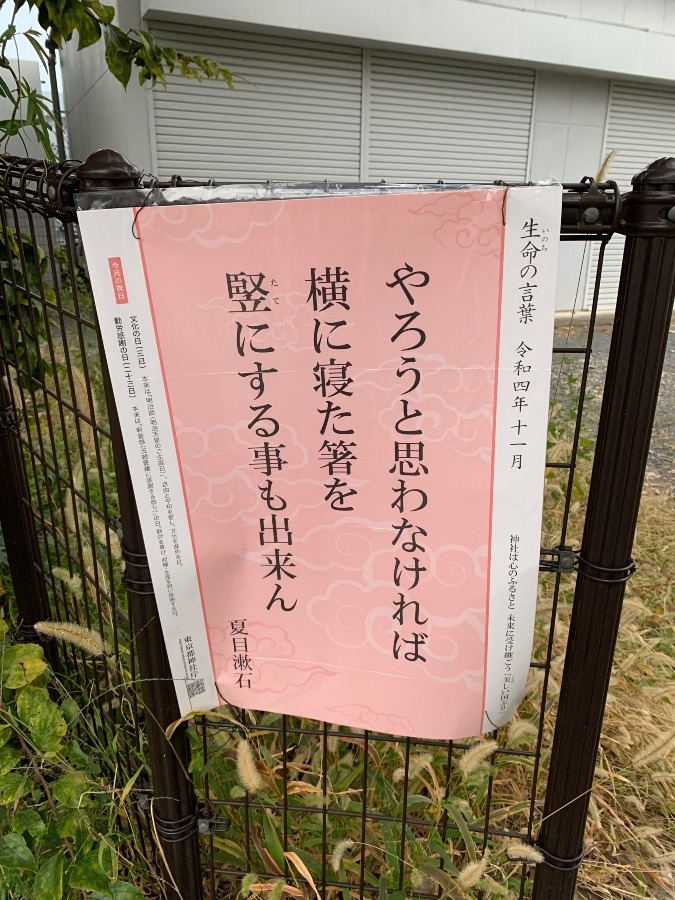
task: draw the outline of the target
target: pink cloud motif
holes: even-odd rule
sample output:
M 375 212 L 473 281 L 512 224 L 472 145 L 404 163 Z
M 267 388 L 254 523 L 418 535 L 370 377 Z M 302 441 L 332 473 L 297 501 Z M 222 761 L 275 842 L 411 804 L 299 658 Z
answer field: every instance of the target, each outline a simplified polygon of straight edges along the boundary
M 174 423 L 179 449 L 182 456 L 195 460 L 200 459 L 199 469 L 205 471 L 210 467 L 221 473 L 223 466 L 223 457 L 228 457 L 228 472 L 232 469 L 232 454 L 246 460 L 242 467 L 246 467 L 251 458 L 251 448 L 260 444 L 266 439 L 256 435 L 254 429 L 248 429 L 249 421 L 245 419 L 229 424 L 216 424 L 205 430 L 187 424 L 182 420 L 177 418 Z M 307 450 L 300 441 L 296 431 L 290 425 L 282 424 L 281 429 L 274 438 L 274 443 L 284 443 L 283 457 L 289 467 L 298 468 L 306 465 L 308 458 Z M 214 461 L 219 456 L 218 463 Z
M 270 625 L 260 621 L 249 619 L 245 619 L 248 651 L 251 655 L 266 658 L 282 658 L 291 659 L 295 651 L 295 646 L 291 639 L 288 631 L 280 626 Z M 212 650 L 231 655 L 233 634 L 236 629 L 232 625 L 228 627 L 209 627 L 209 639 Z M 235 623 L 241 616 L 232 614 L 232 619 Z
M 288 662 L 267 662 L 260 665 L 260 678 L 253 686 L 257 691 L 278 695 L 282 695 L 290 689 L 312 684 L 314 690 L 320 690 L 323 679 L 335 677 L 338 673 L 335 669 L 317 664 L 294 663 Z
M 222 697 L 228 697 L 230 702 L 236 702 L 237 698 L 233 696 L 233 690 L 241 690 L 236 686 L 240 675 L 244 675 L 250 686 L 242 689 L 242 701 L 244 697 L 244 690 L 257 694 L 283 694 L 292 688 L 297 688 L 312 683 L 318 688 L 317 679 L 331 678 L 337 674 L 334 670 L 319 664 L 310 664 L 281 661 L 270 661 L 252 664 L 250 670 L 234 656 L 226 657 L 218 655 L 219 665 L 216 681 Z
M 503 212 L 504 190 L 497 191 L 493 190 L 483 192 L 483 199 L 476 199 L 475 193 L 469 199 L 464 192 L 449 193 L 439 197 L 413 212 L 417 215 L 431 215 L 441 220 L 439 226 L 434 232 L 434 239 L 446 249 L 460 248 L 473 250 L 481 255 L 500 256 L 503 228 Z
M 210 629 L 209 635 L 215 663 L 217 656 L 216 680 L 231 698 L 232 687 L 243 672 L 251 682 L 250 690 L 255 693 L 282 694 L 290 688 L 296 688 L 321 679 L 332 677 L 336 674 L 333 669 L 317 663 L 294 660 L 296 649 L 287 630 L 279 626 L 271 625 L 255 620 L 246 620 L 246 652 L 235 652 L 232 644 L 234 636 L 225 628 Z
M 454 617 L 427 614 L 422 606 L 420 619 L 428 618 L 424 624 L 405 629 L 392 619 L 391 610 L 368 616 L 368 644 L 382 653 L 392 657 L 397 630 L 399 634 L 398 649 L 402 675 L 407 673 L 406 666 L 421 666 L 425 676 L 436 682 L 448 684 L 461 683 L 470 690 L 478 692 L 483 688 L 483 667 L 485 640 L 485 610 L 480 608 L 466 608 Z M 406 639 L 411 641 L 413 632 L 423 636 L 417 649 L 426 662 L 415 661 L 405 657 L 406 653 L 415 654 L 414 643 L 406 643 Z
M 200 504 L 208 494 L 210 489 L 209 479 L 201 473 L 192 471 L 189 467 L 183 467 L 183 481 L 186 498 L 187 509 L 194 514 Z
M 141 236 L 144 238 L 153 233 L 178 243 L 193 242 L 205 247 L 215 247 L 230 243 L 244 243 L 256 228 L 268 226 L 283 214 L 284 201 L 262 203 L 180 204 L 145 208 L 139 215 Z
M 472 549 L 468 547 L 453 544 L 440 546 L 435 548 L 427 545 L 424 559 L 425 573 L 420 576 L 420 585 L 424 586 L 435 581 L 440 583 L 444 588 L 459 589 L 465 591 L 468 587 L 480 591 L 484 590 L 484 584 L 478 584 L 487 580 L 487 547 L 483 546 Z M 394 552 L 388 541 L 381 549 L 375 551 L 366 561 L 363 568 L 363 577 L 366 583 L 385 582 L 391 583 Z M 386 526 L 393 535 L 391 522 Z
M 321 524 L 309 529 L 306 534 L 294 541 L 294 555 L 301 560 L 304 566 L 312 571 L 361 572 L 368 569 L 372 561 L 380 551 L 382 531 L 389 535 L 392 523 L 380 523 L 356 517 L 343 517 L 339 521 Z M 361 483 L 355 480 L 352 482 L 358 487 Z
M 489 369 L 476 367 L 463 371 L 461 380 L 466 383 L 479 385 L 483 388 L 476 391 L 476 403 L 472 403 L 470 394 L 458 395 L 456 406 L 453 402 L 452 395 L 455 391 L 448 391 L 445 386 L 459 380 L 456 371 L 447 376 L 445 372 L 425 373 L 422 387 L 405 399 L 405 406 L 400 397 L 393 396 L 388 407 L 382 407 L 377 421 L 393 433 L 405 414 L 409 417 L 400 427 L 411 430 L 422 429 L 425 443 L 444 442 L 461 456 L 477 457 L 486 462 L 491 459 L 493 410 L 492 397 L 486 390 L 493 377 Z M 410 441 L 422 439 L 411 436 Z M 418 410 L 422 415 L 416 416 Z
M 357 703 L 345 704 L 347 705 L 329 707 L 329 711 L 335 714 L 337 719 L 349 722 L 349 727 L 391 734 L 401 733 L 412 734 L 414 730 L 412 721 L 395 713 L 379 713 L 367 706 Z
M 221 476 L 207 476 L 184 465 L 183 472 L 188 508 L 193 516 L 211 519 L 222 524 L 238 521 L 244 524 L 257 526 L 260 518 L 269 514 L 261 499 L 261 483 L 243 468 L 233 470 L 230 474 Z M 287 497 L 287 504 L 282 516 L 292 519 L 302 509 L 322 507 L 325 489 L 321 483 L 307 479 L 295 482 L 291 485 L 280 479 L 276 479 L 272 488 L 274 497 Z
M 187 425 L 182 419 L 175 419 L 175 427 L 189 509 L 193 515 L 209 518 L 221 523 L 237 521 L 256 524 L 261 515 L 266 515 L 266 507 L 262 500 L 261 491 L 268 481 L 266 476 L 250 465 L 254 458 L 252 448 L 264 439 L 252 437 L 245 420 L 232 425 L 218 424 L 205 430 Z M 301 509 L 313 509 L 323 505 L 326 490 L 320 478 L 298 478 L 297 474 L 307 465 L 308 453 L 295 430 L 284 424 L 275 440 L 284 444 L 283 457 L 287 464 L 282 473 L 275 473 L 271 480 L 273 497 L 282 497 L 287 503 L 283 516 L 294 517 Z M 354 481 L 357 488 L 364 482 Z
M 487 570 L 488 550 L 487 546 L 482 546 L 473 550 L 467 547 L 456 545 L 444 545 L 436 550 L 433 555 L 434 565 L 433 573 L 436 579 L 448 588 L 464 588 L 471 583 L 476 586 L 476 581 L 487 582 Z
M 260 492 L 248 473 L 237 470 L 230 474 L 218 477 L 210 477 L 191 470 L 189 466 L 183 466 L 183 474 L 189 508 L 192 515 L 205 517 L 223 523 L 239 519 L 247 513 L 253 513 L 260 505 Z
M 308 601 L 306 608 L 308 618 L 325 630 L 332 642 L 339 646 L 352 649 L 358 649 L 368 645 L 367 620 L 375 616 L 388 616 L 391 621 L 391 608 L 393 592 L 391 583 L 385 582 L 378 584 L 365 586 L 354 581 L 343 580 L 332 583 L 324 594 L 315 596 Z
M 280 292 L 275 294 L 271 289 L 270 294 L 265 300 L 265 306 L 270 309 L 265 321 L 269 328 L 264 335 L 270 346 L 281 347 L 295 353 L 314 350 L 314 319 L 308 306 L 307 296 L 296 291 Z M 235 346 L 237 331 L 237 319 L 231 315 L 240 311 L 240 306 L 230 298 L 226 291 L 197 305 L 202 309 L 225 312 L 228 317 L 220 327 L 230 346 Z M 341 339 L 348 340 L 350 331 L 355 327 L 353 323 L 345 325 L 341 333 Z
M 256 435 L 254 429 L 248 428 L 249 421 L 245 419 L 229 424 L 223 423 L 214 425 L 205 430 L 190 425 L 180 418 L 175 418 L 174 423 L 176 436 L 181 455 L 195 460 L 204 457 L 209 457 L 212 465 L 214 457 L 221 457 L 216 467 L 216 471 L 222 471 L 223 462 L 222 457 L 227 456 L 228 472 L 232 467 L 232 454 L 236 453 L 240 459 L 245 459 L 244 467 L 248 465 L 251 449 L 266 439 Z M 279 433 L 273 437 L 276 444 L 284 443 L 283 457 L 290 468 L 301 468 L 307 464 L 308 454 L 295 429 L 286 424 L 282 424 Z M 200 467 L 206 470 L 207 462 L 201 462 Z

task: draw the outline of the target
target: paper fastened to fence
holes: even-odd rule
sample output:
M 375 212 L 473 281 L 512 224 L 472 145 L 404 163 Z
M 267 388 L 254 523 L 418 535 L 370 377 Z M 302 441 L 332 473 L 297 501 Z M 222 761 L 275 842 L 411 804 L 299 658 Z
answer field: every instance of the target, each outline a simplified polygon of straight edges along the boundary
M 449 739 L 476 735 L 508 720 L 523 695 L 530 659 L 536 598 L 561 196 L 560 186 L 392 194 L 144 207 L 134 223 L 135 209 L 99 209 L 79 213 L 80 225 L 173 675 L 182 712 L 211 709 L 223 702 L 408 736 Z

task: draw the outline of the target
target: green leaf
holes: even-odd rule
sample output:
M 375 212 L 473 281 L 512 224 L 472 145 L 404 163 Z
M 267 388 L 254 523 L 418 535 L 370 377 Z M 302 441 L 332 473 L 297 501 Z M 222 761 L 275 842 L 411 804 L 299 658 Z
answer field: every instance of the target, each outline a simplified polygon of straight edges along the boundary
M 24 776 L 14 771 L 0 777 L 0 806 L 13 804 L 20 798 L 29 792 L 31 788 L 30 781 Z
M 245 868 L 247 865 L 246 855 L 242 847 L 234 841 L 226 839 L 214 834 L 212 837 L 213 843 L 218 853 L 218 857 L 219 861 L 223 861 L 232 867 L 239 868 Z
M 80 713 L 79 707 L 76 701 L 72 697 L 68 697 L 61 703 L 61 710 L 68 725 L 73 726 L 79 717 Z
M 17 30 L 15 25 L 10 23 L 4 31 L 0 35 L 0 44 L 4 44 L 10 40 L 15 36 Z
M 4 746 L 0 751 L 0 778 L 14 769 L 22 758 L 22 753 L 16 749 L 10 746 Z
M 100 765 L 90 752 L 85 752 L 75 737 L 68 741 L 67 748 L 67 756 L 70 762 L 75 768 L 84 769 L 90 774 L 100 774 Z
M 113 894 L 110 888 L 110 882 L 108 876 L 104 874 L 100 867 L 83 862 L 76 862 L 70 869 L 68 873 L 68 884 L 71 889 L 77 889 L 89 891 L 96 891 L 108 898 L 112 898 Z
M 11 822 L 12 831 L 18 833 L 26 832 L 33 837 L 40 835 L 46 831 L 46 826 L 42 818 L 36 810 L 32 809 L 23 809 L 13 815 Z
M 34 29 L 30 29 L 22 33 L 23 35 L 30 43 L 45 68 L 48 68 L 49 58 L 45 49 L 38 39 L 40 36 L 39 32 Z
M 111 887 L 113 897 L 117 900 L 143 900 L 143 896 L 134 885 L 125 882 L 117 881 Z M 110 896 L 110 894 L 95 892 L 90 895 L 90 900 L 104 900 Z
M 79 51 L 98 42 L 101 37 L 101 24 L 92 16 L 88 13 L 83 13 L 78 15 L 77 23 L 76 27 L 79 35 L 78 44 L 78 51 Z
M 285 860 L 283 847 L 278 836 L 276 828 L 269 814 L 265 810 L 265 816 L 263 820 L 263 824 L 265 839 L 265 846 L 274 861 L 282 871 L 284 870 Z
M 8 834 L 0 838 L 0 867 L 11 869 L 26 869 L 34 871 L 36 867 L 35 859 L 24 838 L 18 834 Z
M 59 853 L 49 858 L 37 871 L 33 885 L 33 900 L 62 900 L 63 894 L 63 865 L 64 859 L 63 854 Z
M 57 832 L 60 838 L 69 838 L 76 841 L 79 840 L 80 835 L 85 831 L 89 820 L 87 814 L 80 810 L 75 810 L 62 816 L 57 822 Z
M 84 804 L 91 802 L 90 798 L 83 796 L 87 791 L 89 787 L 88 783 L 81 775 L 73 773 L 65 775 L 52 784 L 52 793 L 57 803 L 68 808 L 77 809 Z
M 23 128 L 30 124 L 27 120 L 17 118 L 0 120 L 0 132 L 7 137 L 15 136 Z
M 2 680 L 6 688 L 16 689 L 22 688 L 34 681 L 48 669 L 47 664 L 44 660 L 42 647 L 35 644 L 16 644 L 4 650 L 2 665 Z
M 35 714 L 41 703 L 49 700 L 49 695 L 47 689 L 43 687 L 28 686 L 19 692 L 16 700 L 17 712 L 20 720 L 24 725 L 28 726 L 31 716 Z
M 0 747 L 3 747 L 12 735 L 13 731 L 12 727 L 8 725 L 2 725 L 0 728 Z
M 89 0 L 89 7 L 105 25 L 109 25 L 113 22 L 115 15 L 115 8 L 101 3 L 100 0 Z
M 134 52 L 132 42 L 122 30 L 112 24 L 104 30 L 105 46 L 105 57 L 107 66 L 116 79 L 126 88 L 130 79 Z
M 58 706 L 49 697 L 46 689 L 29 686 L 20 692 L 17 698 L 17 711 L 21 720 L 27 727 L 32 741 L 39 751 L 44 753 L 57 751 L 61 747 L 62 739 L 66 732 L 67 726 L 64 718 Z
M 444 862 L 446 870 L 452 874 L 456 875 L 460 872 L 455 865 L 454 861 L 446 846 L 442 843 L 438 837 L 434 837 L 428 842 L 429 849 L 438 854 Z M 430 860 L 429 862 L 435 865 L 435 862 Z
M 466 819 L 459 808 L 452 803 L 448 801 L 444 805 L 450 816 L 456 823 L 464 842 L 467 853 L 471 861 L 475 862 L 477 858 L 474 842 Z

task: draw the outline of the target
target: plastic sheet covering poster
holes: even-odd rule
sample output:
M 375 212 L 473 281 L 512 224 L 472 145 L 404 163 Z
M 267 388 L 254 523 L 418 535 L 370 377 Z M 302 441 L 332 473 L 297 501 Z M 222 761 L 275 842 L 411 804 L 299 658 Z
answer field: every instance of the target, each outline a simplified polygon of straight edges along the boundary
M 209 202 L 209 188 L 139 208 L 89 208 L 79 220 L 170 661 L 182 713 L 230 704 L 407 736 L 448 739 L 477 735 L 506 721 L 521 700 L 530 663 L 538 570 L 561 197 L 561 186 L 448 189 Z

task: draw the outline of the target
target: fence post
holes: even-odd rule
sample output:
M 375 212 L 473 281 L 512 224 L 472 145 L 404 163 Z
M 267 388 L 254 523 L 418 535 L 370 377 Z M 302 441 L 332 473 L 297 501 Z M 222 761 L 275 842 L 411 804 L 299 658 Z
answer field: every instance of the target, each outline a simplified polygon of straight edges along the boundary
M 620 283 L 579 563 L 579 567 L 540 834 L 537 842 L 547 861 L 537 866 L 532 900 L 572 900 L 584 849 L 583 838 L 626 581 L 633 570 L 631 553 L 675 294 L 675 158 L 658 159 L 633 179 L 633 191 L 624 197 L 619 231 L 626 235 Z
M 153 792 L 152 815 L 166 869 L 166 895 L 169 900 L 202 900 L 203 890 L 197 830 L 198 824 L 196 795 L 187 773 L 190 756 L 185 724 L 176 729 L 170 741 L 165 738 L 165 731 L 180 715 L 167 657 L 128 465 L 99 329 L 99 345 L 115 466 L 122 532 L 122 550 L 126 566 L 125 579 L 135 634 Z M 121 155 L 109 150 L 101 150 L 91 155 L 78 169 L 80 192 L 105 191 L 139 187 L 141 173 Z
M 21 620 L 20 629 L 25 641 L 42 642 L 34 628 L 35 623 L 50 617 L 45 583 L 40 560 L 40 554 L 36 530 L 30 509 L 30 495 L 22 455 L 19 433 L 19 415 L 14 405 L 6 383 L 7 371 L 4 361 L 0 355 L 0 523 L 5 541 L 8 562 L 18 611 Z M 58 664 L 50 642 L 44 642 L 45 656 L 53 667 Z

